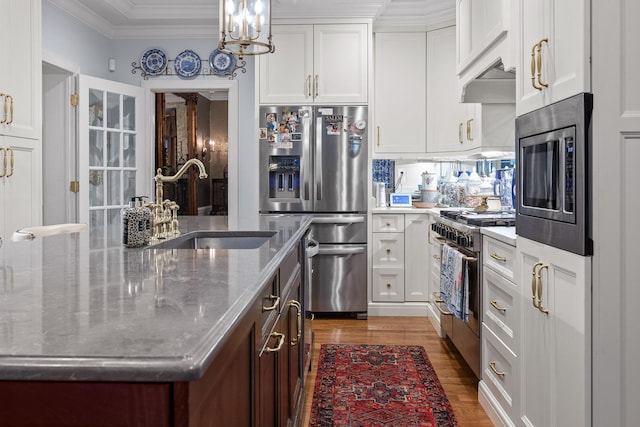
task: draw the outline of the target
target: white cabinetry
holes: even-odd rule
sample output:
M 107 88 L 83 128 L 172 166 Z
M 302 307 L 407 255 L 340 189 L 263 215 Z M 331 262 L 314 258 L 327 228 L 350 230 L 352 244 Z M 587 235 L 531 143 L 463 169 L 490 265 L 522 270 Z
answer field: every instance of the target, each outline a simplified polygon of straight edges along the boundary
M 376 138 L 374 147 L 375 153 L 426 153 L 427 107 L 427 59 L 426 34 L 422 32 L 407 32 L 405 33 L 376 33 L 374 56 L 375 82 L 374 88 L 375 100 L 375 110 Z
M 590 0 L 519 0 L 519 13 L 518 72 L 516 76 L 516 112 L 518 116 L 579 93 L 590 91 Z
M 260 104 L 322 104 L 367 103 L 368 77 L 368 48 L 370 35 L 368 24 L 317 24 L 315 25 L 273 25 L 272 29 L 273 39 L 276 49 L 275 53 L 261 56 L 259 60 L 260 72 Z
M 512 31 L 513 11 L 511 0 L 485 0 L 481 1 L 463 0 L 456 0 L 456 29 L 457 33 L 456 58 L 456 73 L 459 77 L 459 86 L 456 92 L 459 100 L 464 99 L 467 87 L 470 83 L 487 85 L 492 96 L 498 96 L 500 92 L 513 95 L 513 85 L 509 86 L 509 82 L 499 79 L 491 79 L 475 80 L 483 73 L 501 62 L 506 71 L 515 67 L 514 48 L 514 32 Z
M 462 103 L 456 94 L 458 81 L 456 76 L 455 53 L 456 34 L 454 26 L 440 30 L 432 31 L 427 34 L 427 93 L 429 94 L 427 104 L 427 150 L 429 154 L 443 155 L 463 152 L 468 155 L 489 151 L 513 152 L 515 132 L 514 123 L 515 113 L 514 104 L 502 103 L 494 104 Z
M 436 222 L 437 218 L 437 214 L 429 215 L 429 228 L 428 232 L 429 258 L 427 264 L 429 264 L 427 294 L 429 303 L 428 306 L 428 313 L 430 320 L 438 334 L 443 338 L 447 335 L 441 328 L 440 321 L 440 311 L 436 305 L 436 301 L 440 299 L 440 283 L 442 244 L 436 239 L 437 235 L 430 229 L 431 224 Z
M 42 216 L 41 175 L 42 164 L 41 155 L 41 57 L 40 0 L 0 0 L 0 38 L 3 42 L 0 46 L 0 55 L 3 59 L 0 63 L 0 237 L 7 240 L 16 229 L 40 224 Z
M 514 271 L 516 258 L 515 247 L 488 236 L 483 236 L 483 274 L 483 284 L 482 366 L 481 380 L 479 384 L 479 400 L 496 425 L 515 425 L 519 415 L 520 389 L 519 363 L 521 334 L 520 329 L 520 294 L 519 287 L 514 281 Z
M 529 426 L 544 426 L 591 425 L 591 329 L 590 324 L 591 308 L 591 259 L 519 237 L 517 245 L 516 270 L 516 280 L 521 290 L 521 390 L 519 423 Z
M 373 214 L 372 261 L 372 302 L 417 302 L 426 303 L 428 299 L 428 280 L 430 268 L 427 257 L 429 256 L 428 235 L 429 218 L 427 214 L 377 214 Z

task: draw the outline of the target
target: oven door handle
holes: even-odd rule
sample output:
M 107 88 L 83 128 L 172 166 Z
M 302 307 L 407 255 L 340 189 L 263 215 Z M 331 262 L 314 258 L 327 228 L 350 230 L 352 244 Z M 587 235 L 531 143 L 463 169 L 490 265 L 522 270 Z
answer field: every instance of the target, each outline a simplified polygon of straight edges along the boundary
M 440 306 L 441 303 L 437 302 L 436 301 L 435 305 L 438 310 L 439 310 L 440 314 L 445 315 L 453 315 L 453 313 L 447 310 L 443 310 Z
M 361 254 L 365 253 L 365 247 L 345 248 L 335 248 L 327 249 L 320 247 L 317 255 L 352 255 Z
M 313 257 L 319 253 L 319 243 L 315 239 L 309 238 L 307 241 L 306 252 L 306 256 L 307 258 L 311 258 Z

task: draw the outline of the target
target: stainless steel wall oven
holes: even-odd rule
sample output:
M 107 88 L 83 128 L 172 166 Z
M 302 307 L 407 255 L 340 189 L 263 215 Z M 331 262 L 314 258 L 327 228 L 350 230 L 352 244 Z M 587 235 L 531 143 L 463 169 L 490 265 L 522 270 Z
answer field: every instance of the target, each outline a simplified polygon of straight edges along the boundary
M 518 117 L 516 121 L 516 176 L 516 227 L 517 235 L 582 255 L 592 255 L 590 188 L 590 161 L 592 94 L 583 93 Z

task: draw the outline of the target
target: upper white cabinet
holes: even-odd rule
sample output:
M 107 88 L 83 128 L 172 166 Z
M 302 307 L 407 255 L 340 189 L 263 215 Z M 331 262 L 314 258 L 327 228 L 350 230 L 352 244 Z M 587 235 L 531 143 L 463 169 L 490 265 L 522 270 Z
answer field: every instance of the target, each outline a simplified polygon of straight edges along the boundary
M 471 130 L 472 118 L 476 104 L 462 104 L 457 94 L 457 85 L 455 52 L 456 34 L 456 27 L 449 27 L 427 33 L 427 130 L 427 152 L 435 153 L 463 151 L 474 145 L 465 143 L 467 134 L 467 125 Z
M 520 424 L 530 426 L 591 426 L 591 288 L 591 258 L 577 255 L 526 239 L 518 237 L 516 253 L 516 279 L 521 291 L 521 381 Z
M 465 92 L 469 84 L 476 81 L 479 76 L 501 62 L 506 71 L 515 67 L 514 48 L 514 35 L 511 29 L 513 18 L 511 0 L 485 0 L 481 1 L 463 0 L 456 0 L 456 29 L 457 33 L 456 58 L 456 73 L 459 77 L 458 98 L 461 100 L 465 99 Z M 500 79 L 483 79 L 482 84 L 489 86 L 490 96 L 495 96 L 500 93 L 510 93 L 513 97 L 513 90 L 509 88 L 508 82 Z
M 0 126 L 0 134 L 9 135 L 24 138 L 41 139 L 41 41 L 40 0 L 0 0 L 0 58 Z
M 0 0 L 0 56 L 4 59 L 0 60 L 0 238 L 7 239 L 17 229 L 41 224 L 42 219 L 42 183 L 41 124 L 42 120 L 41 105 L 41 31 L 40 27 L 41 5 L 40 0 Z
M 375 153 L 422 153 L 426 152 L 427 78 L 427 63 L 426 32 L 408 32 L 406 33 L 376 33 L 375 38 L 374 65 L 375 73 L 374 91 L 375 95 L 375 142 L 374 149 Z
M 518 67 L 516 82 L 516 114 L 520 115 L 579 93 L 590 91 L 590 0 L 519 0 L 518 18 L 519 22 Z
M 314 25 L 272 25 L 273 40 L 276 47 L 275 53 L 260 56 L 260 104 L 322 104 L 367 103 L 368 75 L 368 47 L 369 33 L 368 24 L 318 24 Z

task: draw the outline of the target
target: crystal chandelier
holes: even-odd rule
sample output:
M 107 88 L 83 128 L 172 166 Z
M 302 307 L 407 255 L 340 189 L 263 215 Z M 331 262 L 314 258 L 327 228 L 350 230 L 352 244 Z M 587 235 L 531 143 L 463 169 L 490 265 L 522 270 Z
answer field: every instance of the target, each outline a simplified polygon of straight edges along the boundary
M 218 46 L 220 50 L 236 55 L 241 59 L 246 55 L 250 56 L 275 52 L 275 46 L 272 42 L 271 27 L 271 0 L 220 0 L 220 38 Z

